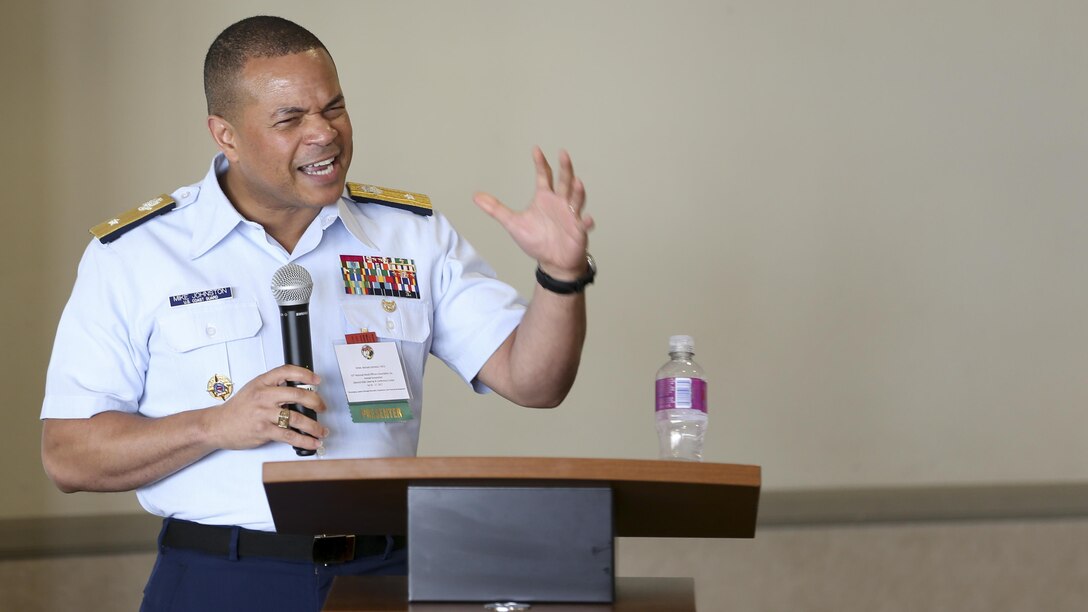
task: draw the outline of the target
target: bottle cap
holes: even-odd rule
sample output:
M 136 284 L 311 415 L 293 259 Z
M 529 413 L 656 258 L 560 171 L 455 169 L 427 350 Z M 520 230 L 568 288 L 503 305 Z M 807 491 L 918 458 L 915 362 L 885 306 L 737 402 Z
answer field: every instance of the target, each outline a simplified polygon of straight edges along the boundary
M 669 337 L 669 352 L 679 352 L 694 353 L 694 341 L 692 337 L 687 335 L 674 335 Z

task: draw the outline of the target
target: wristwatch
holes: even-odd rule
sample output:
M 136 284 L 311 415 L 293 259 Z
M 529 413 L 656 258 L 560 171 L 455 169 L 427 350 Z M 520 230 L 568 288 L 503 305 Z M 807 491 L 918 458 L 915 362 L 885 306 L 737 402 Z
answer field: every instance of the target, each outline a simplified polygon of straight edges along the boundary
M 564 294 L 581 293 L 587 285 L 593 283 L 597 270 L 596 261 L 588 251 L 586 253 L 586 259 L 588 270 L 583 276 L 573 281 L 560 281 L 548 275 L 538 266 L 536 270 L 536 277 L 537 281 L 543 288 L 555 293 Z

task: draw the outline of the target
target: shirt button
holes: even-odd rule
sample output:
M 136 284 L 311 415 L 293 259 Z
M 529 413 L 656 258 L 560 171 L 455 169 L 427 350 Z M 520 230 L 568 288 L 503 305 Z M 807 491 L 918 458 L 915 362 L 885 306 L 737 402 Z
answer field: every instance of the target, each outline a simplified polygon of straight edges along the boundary
M 208 325 L 206 328 L 206 332 L 207 336 L 211 337 L 215 335 L 217 333 L 217 329 L 212 325 Z
M 396 326 L 392 318 L 388 319 L 387 320 L 386 326 L 389 331 L 391 331 L 395 330 Z

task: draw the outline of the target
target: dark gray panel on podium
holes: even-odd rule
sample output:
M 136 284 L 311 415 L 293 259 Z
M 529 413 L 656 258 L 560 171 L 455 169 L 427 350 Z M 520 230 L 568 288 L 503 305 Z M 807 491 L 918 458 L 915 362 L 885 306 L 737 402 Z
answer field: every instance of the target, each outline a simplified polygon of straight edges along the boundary
M 611 489 L 602 487 L 488 487 L 484 486 L 408 486 L 409 578 L 410 601 L 496 601 L 611 602 L 614 595 L 614 562 Z

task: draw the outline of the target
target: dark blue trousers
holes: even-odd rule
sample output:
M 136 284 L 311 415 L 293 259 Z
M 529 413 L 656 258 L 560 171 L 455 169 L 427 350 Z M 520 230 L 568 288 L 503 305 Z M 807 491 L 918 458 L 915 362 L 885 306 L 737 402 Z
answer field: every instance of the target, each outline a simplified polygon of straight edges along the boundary
M 239 557 L 236 553 L 224 556 L 166 547 L 160 541 L 158 557 L 144 592 L 141 612 L 271 612 L 284 611 L 297 612 L 320 611 L 335 575 L 405 575 L 407 571 L 407 549 L 392 550 L 392 541 L 386 553 L 360 558 L 347 563 L 327 565 L 253 557 Z M 237 551 L 236 535 L 232 550 Z

